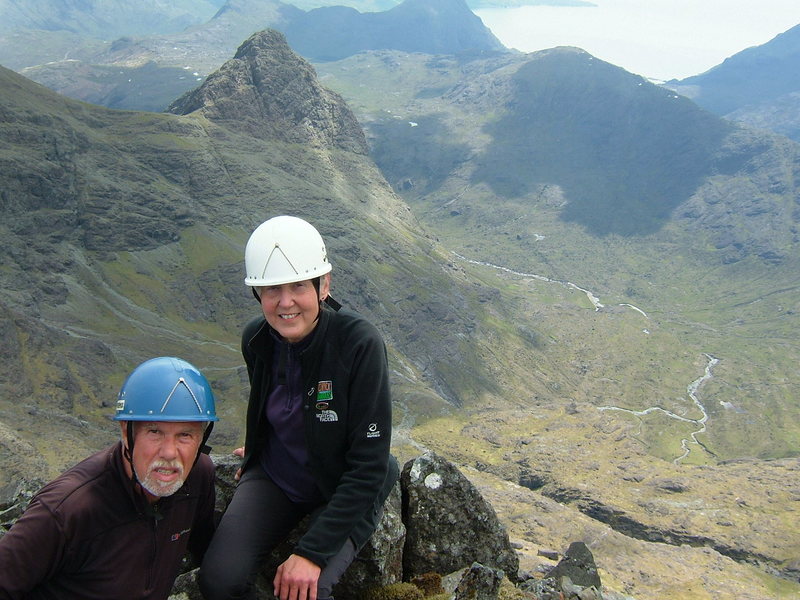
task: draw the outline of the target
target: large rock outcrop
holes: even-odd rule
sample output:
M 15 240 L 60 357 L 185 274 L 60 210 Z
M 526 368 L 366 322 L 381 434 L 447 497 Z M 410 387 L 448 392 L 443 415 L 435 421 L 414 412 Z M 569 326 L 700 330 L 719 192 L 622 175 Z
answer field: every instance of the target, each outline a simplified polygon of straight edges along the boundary
M 463 476 L 453 464 L 433 453 L 427 453 L 405 465 L 400 477 L 404 494 L 403 515 L 407 530 L 404 558 L 404 572 L 407 577 L 430 572 L 448 573 L 470 566 L 474 561 L 501 570 L 512 580 L 516 580 L 519 566 L 517 555 L 494 511 L 473 485 Z

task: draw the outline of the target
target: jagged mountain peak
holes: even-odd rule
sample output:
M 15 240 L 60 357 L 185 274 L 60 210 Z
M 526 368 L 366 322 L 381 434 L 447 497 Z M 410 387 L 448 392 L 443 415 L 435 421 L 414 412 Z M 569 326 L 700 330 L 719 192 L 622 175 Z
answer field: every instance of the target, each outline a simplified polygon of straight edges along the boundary
M 200 110 L 208 120 L 224 123 L 227 128 L 243 132 L 259 138 L 309 144 L 319 147 L 333 147 L 365 155 L 368 150 L 363 132 L 355 117 L 339 95 L 321 86 L 311 65 L 291 50 L 283 34 L 275 30 L 268 29 L 252 35 L 240 46 L 233 58 L 208 77 L 201 86 L 187 93 L 170 105 L 166 112 L 183 115 Z

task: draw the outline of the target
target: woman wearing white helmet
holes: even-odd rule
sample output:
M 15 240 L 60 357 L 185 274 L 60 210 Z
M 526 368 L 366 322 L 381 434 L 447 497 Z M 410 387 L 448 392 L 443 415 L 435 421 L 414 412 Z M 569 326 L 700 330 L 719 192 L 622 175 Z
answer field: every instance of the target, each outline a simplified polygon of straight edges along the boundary
M 279 216 L 264 222 L 252 234 L 245 249 L 246 282 L 261 305 L 261 315 L 246 326 L 241 340 L 251 385 L 244 447 L 236 451 L 243 457 L 240 482 L 200 568 L 200 587 L 207 599 L 254 598 L 254 581 L 267 556 L 308 513 L 312 515 L 311 525 L 274 576 L 274 594 L 282 600 L 324 600 L 332 597 L 332 588 L 377 526 L 384 502 L 399 475 L 396 461 L 390 456 L 391 412 L 387 358 L 384 343 L 376 328 L 356 313 L 343 309 L 329 297 L 331 265 L 321 236 L 313 226 L 297 217 Z

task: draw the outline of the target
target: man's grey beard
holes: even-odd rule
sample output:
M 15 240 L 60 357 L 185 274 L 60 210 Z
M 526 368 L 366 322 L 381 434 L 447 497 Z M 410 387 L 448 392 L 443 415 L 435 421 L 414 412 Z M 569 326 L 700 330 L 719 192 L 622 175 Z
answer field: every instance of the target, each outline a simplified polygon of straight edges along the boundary
M 135 474 L 139 483 L 145 490 L 154 496 L 159 497 L 166 497 L 171 495 L 178 491 L 185 481 L 183 464 L 177 459 L 172 461 L 158 460 L 153 461 L 148 467 L 147 476 L 143 478 L 140 473 Z M 174 468 L 178 469 L 178 478 L 174 481 L 170 483 L 161 482 L 152 476 L 153 471 L 161 467 Z

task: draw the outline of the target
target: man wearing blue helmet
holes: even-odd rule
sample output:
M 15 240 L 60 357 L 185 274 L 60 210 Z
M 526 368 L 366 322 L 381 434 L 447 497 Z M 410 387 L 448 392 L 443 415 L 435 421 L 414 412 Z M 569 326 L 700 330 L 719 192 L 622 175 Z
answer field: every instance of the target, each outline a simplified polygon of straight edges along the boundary
M 167 599 L 187 550 L 200 560 L 213 533 L 214 469 L 205 445 L 216 417 L 214 398 L 208 381 L 194 366 L 178 358 L 161 357 L 144 362 L 130 374 L 120 390 L 114 419 L 120 422 L 122 441 L 89 457 L 40 489 L 25 512 L 0 540 L 0 599 L 107 600 L 111 598 Z

